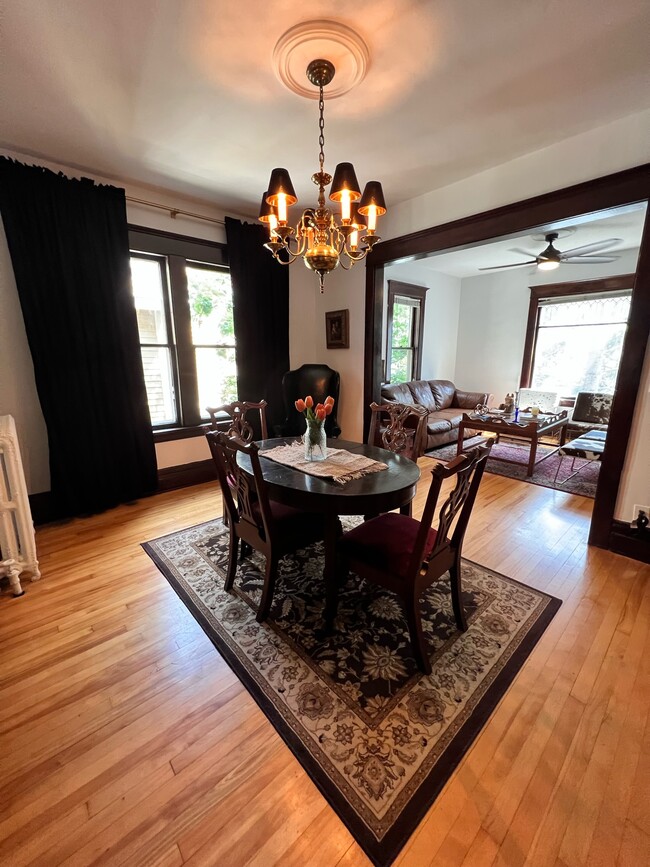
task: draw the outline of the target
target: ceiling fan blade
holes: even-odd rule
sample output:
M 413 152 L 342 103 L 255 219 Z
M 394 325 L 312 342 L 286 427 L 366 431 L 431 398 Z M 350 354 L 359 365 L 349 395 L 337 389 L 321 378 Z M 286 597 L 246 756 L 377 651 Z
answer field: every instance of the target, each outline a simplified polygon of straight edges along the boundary
M 613 238 L 605 240 L 562 251 L 562 255 L 567 256 L 571 256 L 587 254 L 593 252 L 598 252 L 609 248 L 622 241 L 623 239 Z
M 571 257 L 565 258 L 564 255 L 560 261 L 564 264 L 603 264 L 617 261 L 621 257 L 615 256 L 587 256 Z
M 511 252 L 517 253 L 517 254 L 529 257 L 536 257 L 536 254 L 532 252 L 524 250 L 521 248 L 511 248 Z
M 479 268 L 480 271 L 493 270 L 508 268 L 521 267 L 532 264 L 536 264 L 538 260 L 534 259 L 533 260 L 519 263 L 504 265 L 494 266 Z

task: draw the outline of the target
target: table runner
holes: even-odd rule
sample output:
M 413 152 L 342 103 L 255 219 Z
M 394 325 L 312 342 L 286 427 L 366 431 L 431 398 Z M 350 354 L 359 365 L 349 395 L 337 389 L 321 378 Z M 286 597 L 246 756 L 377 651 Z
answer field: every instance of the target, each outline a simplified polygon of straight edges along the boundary
M 320 461 L 306 461 L 304 455 L 304 445 L 300 442 L 295 442 L 290 444 L 276 447 L 266 451 L 260 452 L 260 456 L 270 459 L 308 474 L 323 478 L 331 479 L 340 484 L 359 478 L 368 474 L 388 469 L 386 464 L 373 460 L 363 455 L 357 455 L 342 449 L 334 449 L 328 448 L 326 460 Z

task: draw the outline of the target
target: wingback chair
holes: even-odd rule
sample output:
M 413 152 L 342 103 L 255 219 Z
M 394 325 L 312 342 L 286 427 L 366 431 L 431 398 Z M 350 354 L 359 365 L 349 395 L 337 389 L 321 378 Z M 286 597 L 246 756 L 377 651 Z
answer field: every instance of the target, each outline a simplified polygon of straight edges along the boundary
M 468 629 L 462 599 L 461 570 L 462 543 L 491 447 L 491 442 L 460 455 L 446 466 L 438 462 L 432 471 L 432 479 L 421 521 L 393 512 L 368 520 L 343 535 L 340 545 L 344 574 L 348 569 L 364 580 L 376 583 L 396 593 L 403 603 L 414 655 L 419 668 L 426 674 L 431 674 L 430 656 L 422 630 L 420 606 L 420 597 L 427 588 L 449 571 L 451 583 L 451 599 L 457 627 L 462 631 Z M 438 510 L 439 521 L 436 530 L 431 526 L 443 482 L 448 479 L 455 480 L 455 485 Z
M 315 403 L 322 403 L 328 395 L 336 399 L 332 413 L 325 419 L 325 430 L 328 437 L 339 437 L 341 430 L 337 422 L 337 413 L 340 385 L 340 374 L 325 364 L 313 364 L 303 364 L 300 368 L 286 372 L 282 380 L 282 387 L 286 417 L 284 423 L 276 429 L 277 436 L 301 436 L 305 431 L 305 421 L 302 415 L 295 409 L 295 401 L 308 395 L 312 396 Z

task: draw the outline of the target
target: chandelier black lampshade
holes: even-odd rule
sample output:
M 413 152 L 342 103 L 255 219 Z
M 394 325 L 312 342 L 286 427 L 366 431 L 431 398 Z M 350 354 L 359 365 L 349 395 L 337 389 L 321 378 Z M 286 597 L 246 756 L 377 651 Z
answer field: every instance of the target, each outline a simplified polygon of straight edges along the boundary
M 267 198 L 269 194 L 267 190 L 263 195 L 258 218 L 260 222 L 267 223 L 272 222 L 272 218 L 277 216 L 277 211 L 275 207 L 267 202 Z
M 363 194 L 359 203 L 359 211 L 363 216 L 368 216 L 370 212 L 370 208 L 374 206 L 376 215 L 379 216 L 386 213 L 386 206 L 381 183 L 378 181 L 369 181 L 365 186 Z
M 354 202 L 351 206 L 351 224 L 357 229 L 361 231 L 367 229 L 367 221 L 366 217 L 359 212 L 359 202 Z
M 346 162 L 337 164 L 331 187 L 329 197 L 331 201 L 340 202 L 343 200 L 345 192 L 348 192 L 350 202 L 355 202 L 361 198 L 360 186 L 352 163 Z
M 271 205 L 277 207 L 279 200 L 279 196 L 284 195 L 287 206 L 295 204 L 298 200 L 290 177 L 288 171 L 284 168 L 273 168 L 271 175 L 267 195 L 267 202 Z

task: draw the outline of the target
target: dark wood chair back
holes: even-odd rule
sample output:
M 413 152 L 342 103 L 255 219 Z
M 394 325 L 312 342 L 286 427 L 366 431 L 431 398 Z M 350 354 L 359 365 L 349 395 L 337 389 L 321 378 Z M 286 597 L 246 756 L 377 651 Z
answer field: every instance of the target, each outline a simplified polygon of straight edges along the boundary
M 369 444 L 384 448 L 415 461 L 422 454 L 426 439 L 426 425 L 428 414 L 425 408 L 419 406 L 396 403 L 378 404 L 374 402 L 370 405 L 371 417 L 368 440 Z
M 234 436 L 246 443 L 251 442 L 255 439 L 268 439 L 268 433 L 266 415 L 267 402 L 263 400 L 259 402 L 243 401 L 237 401 L 217 407 L 205 407 L 210 417 L 211 430 L 224 432 L 229 436 Z M 257 432 L 247 415 L 257 410 L 259 414 L 259 428 Z
M 229 559 L 224 587 L 227 592 L 232 588 L 236 573 L 238 554 L 241 545 L 242 558 L 250 547 L 260 551 L 267 559 L 262 594 L 257 613 L 257 621 L 263 621 L 270 611 L 277 574 L 279 560 L 286 554 L 324 538 L 324 524 L 322 515 L 312 514 L 270 501 L 260 465 L 259 449 L 256 443 L 248 443 L 219 431 L 207 431 L 206 436 L 217 471 L 223 495 L 224 513 L 229 529 Z M 243 471 L 237 460 L 239 454 L 247 455 L 252 472 Z
M 340 374 L 325 364 L 303 364 L 300 368 L 286 372 L 282 380 L 282 388 L 286 417 L 283 425 L 279 426 L 277 432 L 279 436 L 301 436 L 305 431 L 305 418 L 295 409 L 295 401 L 308 395 L 313 397 L 315 404 L 324 402 L 327 396 L 333 397 L 335 401 L 332 413 L 325 420 L 325 430 L 328 437 L 338 437 L 341 432 L 337 419 L 340 385 Z
M 341 544 L 343 563 L 361 578 L 378 584 L 396 593 L 402 600 L 408 624 L 412 647 L 418 666 L 426 673 L 431 673 L 431 664 L 421 623 L 420 597 L 424 590 L 449 571 L 452 604 L 457 626 L 464 631 L 467 625 L 462 599 L 461 568 L 461 552 L 465 533 L 491 448 L 491 442 L 461 454 L 447 466 L 439 463 L 432 469 L 432 479 L 421 521 L 417 521 L 407 516 L 388 513 L 365 522 L 344 535 Z M 441 489 L 446 480 L 454 480 L 453 488 L 439 505 Z M 431 528 L 437 511 L 438 528 Z
M 439 463 L 432 469 L 432 480 L 421 519 L 421 526 L 417 536 L 408 572 L 414 575 L 426 562 L 428 571 L 434 572 L 433 579 L 439 577 L 448 569 L 436 570 L 436 560 L 448 552 L 455 558 L 460 556 L 460 552 L 478 490 L 492 446 L 491 440 L 484 445 L 478 446 L 463 453 L 447 465 Z M 423 555 L 428 533 L 434 519 L 442 486 L 446 480 L 455 477 L 456 481 L 454 486 L 439 508 L 435 544 L 425 557 Z
M 206 436 L 219 478 L 228 525 L 235 528 L 236 534 L 255 549 L 263 549 L 272 532 L 272 517 L 267 493 L 260 466 L 258 446 L 254 443 L 246 443 L 240 438 L 216 431 L 208 431 Z M 253 479 L 241 469 L 237 461 L 237 453 L 246 454 L 250 460 L 253 472 Z

